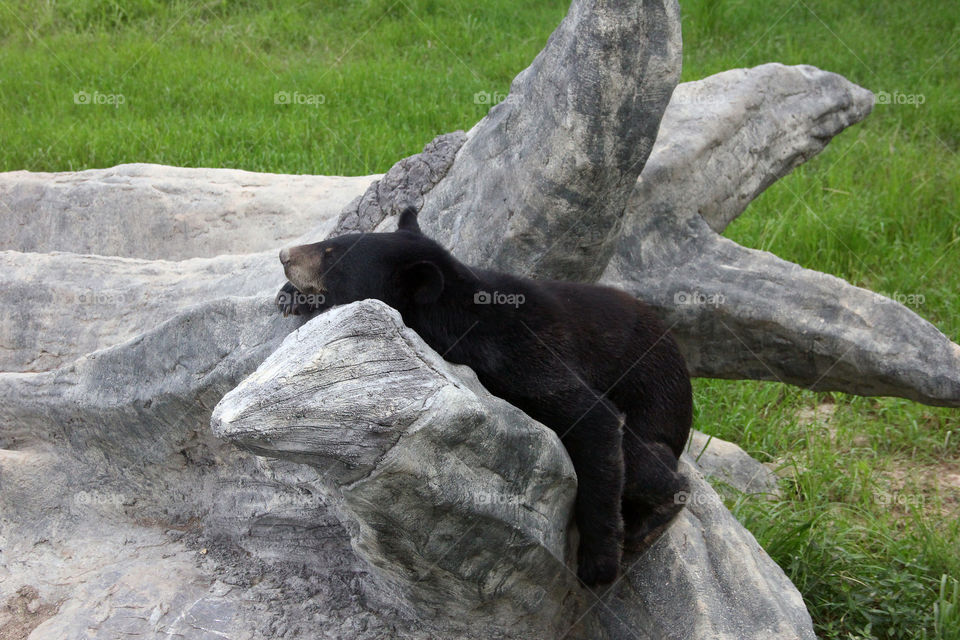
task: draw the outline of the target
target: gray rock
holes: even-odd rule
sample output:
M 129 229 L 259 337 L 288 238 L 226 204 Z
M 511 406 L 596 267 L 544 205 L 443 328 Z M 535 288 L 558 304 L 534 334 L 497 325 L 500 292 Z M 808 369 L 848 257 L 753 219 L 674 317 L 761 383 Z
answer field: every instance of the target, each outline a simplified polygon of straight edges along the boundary
M 696 638 L 716 640 L 768 639 L 789 640 L 812 640 L 816 638 L 802 597 L 781 569 L 728 511 L 720 498 L 695 468 L 688 454 L 683 454 L 680 469 L 692 482 L 687 505 L 662 538 L 641 557 L 625 556 L 626 577 L 595 606 L 599 631 L 589 635 L 595 639 L 648 638 L 652 640 L 682 640 Z
M 640 638 L 664 623 L 624 612 L 639 604 L 660 616 L 650 599 L 668 585 L 689 601 L 687 625 L 714 631 L 739 622 L 745 637 L 766 637 L 772 612 L 790 612 L 785 628 L 804 629 L 795 591 L 783 590 L 785 578 L 724 509 L 707 484 L 695 481 L 687 515 L 640 563 L 594 609 L 595 597 L 563 584 L 574 577 L 561 568 L 575 546 L 564 538 L 574 480 L 561 446 L 550 432 L 481 388 L 470 370 L 445 363 L 381 303 L 367 302 L 337 309 L 306 324 L 272 314 L 269 302 L 246 298 L 204 303 L 136 339 L 50 373 L 0 373 L 0 601 L 35 583 L 42 601 L 61 603 L 56 613 L 36 629 L 34 639 L 111 638 L 134 632 L 146 637 L 327 638 L 440 638 L 525 637 L 504 631 L 508 620 L 532 637 L 583 615 L 569 637 Z M 214 403 L 247 374 L 252 376 L 223 400 L 214 425 L 247 447 L 312 463 L 257 459 L 219 442 L 202 425 Z M 231 319 L 247 329 L 238 335 L 209 329 L 208 317 Z M 704 526 L 732 550 L 729 557 L 701 545 Z M 276 429 L 265 442 L 256 425 L 283 427 L 284 420 L 298 421 L 297 430 Z M 660 580 L 644 601 L 634 599 L 640 590 L 650 571 Z M 125 383 L 135 367 L 140 385 Z M 446 618 L 459 612 L 461 620 L 446 627 Z M 698 561 L 679 562 L 696 549 Z
M 719 497 L 687 461 L 682 468 L 692 480 L 687 509 L 663 539 L 641 557 L 625 557 L 625 577 L 602 595 L 602 604 L 591 594 L 577 589 L 566 534 L 577 482 L 557 435 L 483 389 L 470 369 L 445 362 L 403 324 L 397 312 L 374 300 L 336 308 L 308 322 L 289 337 L 251 376 L 222 399 L 212 414 L 213 432 L 254 453 L 309 464 L 321 473 L 328 500 L 345 519 L 355 552 L 376 572 L 385 592 L 410 605 L 417 618 L 436 628 L 468 635 L 549 638 L 571 633 L 583 638 L 813 638 L 811 623 L 800 595 L 777 566 L 724 507 Z
M 425 146 L 422 152 L 399 161 L 381 178 L 373 182 L 362 195 L 351 202 L 342 212 L 335 228 L 330 235 L 337 236 L 349 233 L 373 231 L 388 217 L 395 217 L 407 207 L 422 208 L 424 196 L 446 176 L 457 153 L 467 138 L 462 130 L 438 136 Z
M 806 65 L 790 66 L 772 63 L 748 69 L 734 69 L 676 87 L 662 121 L 657 141 L 637 185 L 629 215 L 669 202 L 673 210 L 698 212 L 718 234 L 771 184 L 823 150 L 834 136 L 867 117 L 873 106 L 873 94 L 838 75 Z
M 715 233 L 741 211 L 746 201 L 821 147 L 830 137 L 870 112 L 873 94 L 835 75 L 807 67 L 768 66 L 716 75 L 680 93 L 667 111 L 658 141 L 625 211 L 623 229 L 616 252 L 600 281 L 627 290 L 657 309 L 681 347 L 693 376 L 773 380 L 818 390 L 835 390 L 862 395 L 893 395 L 939 406 L 960 406 L 960 347 L 907 307 L 829 275 L 799 267 L 765 252 L 742 247 Z M 701 116 L 701 106 L 711 106 L 716 117 Z M 785 121 L 800 130 L 783 127 Z
M 248 638 L 378 638 L 389 636 L 424 638 L 416 621 L 370 604 L 378 594 L 365 565 L 351 552 L 349 536 L 324 499 L 319 474 L 304 465 L 260 460 L 216 439 L 209 429 L 209 414 L 218 400 L 258 366 L 302 320 L 277 316 L 268 299 L 228 298 L 196 305 L 124 344 L 97 352 L 48 373 L 0 373 L 0 603 L 9 599 L 24 585 L 36 586 L 43 602 L 59 603 L 58 612 L 35 630 L 33 639 L 114 638 L 134 633 L 147 637 Z
M 145 164 L 128 164 L 106 169 L 59 173 L 0 172 L 0 249 L 27 252 L 58 251 L 151 259 L 178 260 L 232 253 L 251 253 L 275 248 L 315 227 L 324 237 L 331 231 L 340 210 L 367 187 L 378 176 L 338 177 L 267 174 L 227 169 L 194 169 Z
M 837 390 L 853 394 L 898 396 L 937 406 L 960 406 L 960 348 L 932 325 L 901 304 L 832 276 L 800 267 L 766 252 L 748 249 L 717 235 L 695 211 L 678 212 L 655 208 L 659 215 L 632 215 L 625 226 L 621 249 L 600 282 L 624 289 L 658 310 L 685 355 L 691 375 L 703 377 L 740 378 L 778 381 L 816 390 Z
M 252 254 L 199 258 L 177 262 L 63 253 L 25 253 L 0 251 L 0 345 L 0 371 L 47 371 L 66 364 L 88 353 L 127 342 L 184 312 L 188 307 L 226 297 L 259 295 L 264 300 L 272 298 L 285 280 L 274 251 Z
M 750 456 L 738 445 L 706 434 L 697 430 L 692 430 L 687 446 L 687 452 L 701 472 L 708 477 L 748 494 L 768 494 L 772 496 L 779 496 L 778 478 L 774 471 Z
M 674 0 L 577 0 L 533 63 L 513 80 L 509 95 L 470 130 L 445 179 L 426 195 L 421 216 L 422 228 L 467 264 L 496 267 L 520 274 L 576 280 L 595 280 L 612 254 L 623 209 L 654 142 L 659 123 L 680 74 L 681 52 L 679 8 Z
M 566 531 L 576 493 L 576 476 L 559 440 L 549 430 L 483 388 L 469 369 L 446 363 L 403 324 L 397 312 L 376 301 L 366 301 L 325 312 L 289 336 L 255 373 L 221 400 L 212 414 L 213 432 L 255 453 L 309 464 L 318 470 L 351 531 L 353 549 L 376 573 L 397 606 L 412 606 L 417 617 L 438 629 L 474 636 L 555 637 L 570 627 L 574 611 L 569 605 L 576 580 L 566 567 Z
M 463 139 L 463 133 L 443 135 L 426 146 L 422 154 L 401 161 L 387 175 L 352 178 L 278 175 L 215 169 L 185 169 L 152 165 L 122 165 L 112 169 L 50 174 L 19 172 L 0 174 L 0 201 L 13 215 L 0 215 L 0 228 L 9 227 L 9 245 L 18 251 L 0 251 L 0 365 L 0 371 L 47 371 L 102 348 L 118 345 L 161 324 L 190 306 L 226 296 L 272 297 L 286 280 L 277 261 L 277 246 L 318 241 L 329 235 L 350 232 L 356 224 L 376 225 L 389 213 L 376 205 L 381 200 L 404 201 L 405 184 L 416 184 L 417 198 L 442 176 Z M 350 202 L 337 219 L 347 200 L 370 185 L 366 193 Z M 92 210 L 98 211 L 96 221 L 89 218 Z M 203 225 L 203 233 L 191 229 Z

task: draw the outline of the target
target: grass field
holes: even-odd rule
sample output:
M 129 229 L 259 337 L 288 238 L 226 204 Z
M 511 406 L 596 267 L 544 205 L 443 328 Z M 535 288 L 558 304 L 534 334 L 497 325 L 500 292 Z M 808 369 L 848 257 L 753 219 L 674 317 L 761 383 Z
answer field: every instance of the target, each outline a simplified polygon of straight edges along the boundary
M 0 170 L 60 171 L 143 162 L 295 173 L 364 174 L 384 171 L 440 133 L 469 127 L 487 112 L 477 93 L 507 92 L 511 78 L 533 58 L 568 8 L 564 1 L 390 0 L 303 2 L 0 0 Z M 960 338 L 960 205 L 960 11 L 952 1 L 700 0 L 683 2 L 686 81 L 727 69 L 773 61 L 814 64 L 893 97 L 864 122 L 838 137 L 823 154 L 767 190 L 726 233 L 734 240 L 883 293 L 911 297 L 914 309 L 954 339 Z M 764 383 L 698 380 L 696 387 L 699 428 L 732 441 L 784 471 L 784 500 L 735 499 L 730 505 L 801 589 L 822 638 L 960 638 L 960 413 L 893 399 L 866 399 Z

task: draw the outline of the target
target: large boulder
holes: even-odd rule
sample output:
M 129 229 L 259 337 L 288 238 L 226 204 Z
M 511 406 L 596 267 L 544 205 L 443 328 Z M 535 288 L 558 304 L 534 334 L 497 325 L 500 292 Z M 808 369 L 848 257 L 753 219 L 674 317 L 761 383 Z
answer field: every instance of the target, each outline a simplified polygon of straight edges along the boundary
M 213 432 L 254 453 L 308 464 L 317 469 L 352 534 L 352 546 L 392 593 L 394 607 L 412 606 L 419 617 L 451 633 L 555 638 L 572 625 L 575 578 L 566 569 L 566 532 L 576 491 L 576 476 L 559 440 L 547 429 L 484 389 L 470 370 L 447 363 L 400 321 L 399 313 L 378 302 L 368 301 L 333 309 L 296 331 L 249 377 L 220 401 L 212 416 Z
M 222 399 L 212 414 L 213 432 L 248 450 L 269 457 L 308 464 L 320 473 L 327 496 L 350 531 L 353 549 L 372 569 L 395 606 L 409 605 L 426 627 L 466 636 L 550 638 L 570 633 L 578 637 L 631 638 L 640 633 L 656 638 L 813 638 L 812 626 L 801 597 L 780 569 L 736 521 L 688 458 L 682 468 L 691 480 L 692 492 L 677 497 L 689 505 L 667 535 L 643 556 L 624 558 L 625 577 L 599 597 L 578 587 L 566 534 L 577 481 L 557 435 L 483 389 L 470 369 L 445 362 L 403 324 L 397 312 L 375 300 L 335 308 L 294 331 L 252 375 Z
M 687 508 L 661 541 L 641 558 L 625 558 L 625 578 L 604 595 L 578 588 L 570 564 L 575 543 L 566 530 L 575 483 L 569 461 L 554 434 L 482 388 L 471 371 L 442 361 L 384 305 L 369 301 L 333 310 L 307 323 L 273 314 L 268 300 L 244 298 L 206 303 L 129 342 L 50 373 L 0 374 L 0 550 L 0 601 L 17 602 L 36 589 L 34 639 L 109 638 L 135 633 L 146 637 L 363 638 L 558 637 L 576 623 L 568 637 L 768 637 L 773 629 L 788 637 L 813 637 L 800 595 L 691 466 L 684 467 L 693 484 Z M 242 320 L 242 334 L 199 331 L 208 316 Z M 223 397 L 213 421 L 216 432 L 271 459 L 254 456 L 221 441 L 199 423 Z M 121 382 L 133 366 L 141 383 L 133 388 Z M 182 348 L 195 354 L 190 360 L 176 356 Z

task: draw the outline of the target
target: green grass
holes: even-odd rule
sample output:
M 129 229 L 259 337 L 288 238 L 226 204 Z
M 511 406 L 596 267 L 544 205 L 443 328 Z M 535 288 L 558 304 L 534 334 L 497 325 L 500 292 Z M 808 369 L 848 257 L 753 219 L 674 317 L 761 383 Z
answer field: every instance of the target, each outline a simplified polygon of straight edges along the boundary
M 568 8 L 564 1 L 385 0 L 309 2 L 94 0 L 67 2 L 0 0 L 0 170 L 61 171 L 143 162 L 295 173 L 364 174 L 384 171 L 440 133 L 472 126 L 488 109 L 474 100 L 476 92 L 506 92 L 514 75 L 529 63 Z M 685 80 L 763 62 L 806 63 L 839 73 L 874 91 L 923 97 L 923 105 L 879 104 L 868 120 L 838 137 L 824 153 L 769 189 L 726 231 L 729 238 L 880 292 L 910 296 L 915 310 L 956 340 L 960 335 L 960 302 L 956 295 L 960 245 L 960 13 L 949 2 L 698 0 L 684 3 Z M 778 501 L 735 499 L 730 505 L 799 586 L 822 638 L 960 638 L 960 539 L 956 493 L 937 489 L 937 473 L 960 473 L 960 416 L 896 399 L 869 399 L 819 393 L 768 383 L 699 380 L 696 385 L 699 427 L 782 467 L 786 496 Z M 810 423 L 799 415 L 828 401 L 835 409 L 829 424 Z M 277 92 L 295 93 L 316 104 L 274 104 Z M 122 105 L 75 104 L 79 90 Z
M 783 477 L 784 499 L 775 501 L 739 496 L 729 502 L 734 514 L 746 525 L 801 590 L 822 638 L 959 638 L 960 627 L 945 625 L 941 634 L 933 631 L 938 608 L 955 618 L 957 597 L 940 596 L 941 579 L 950 586 L 960 575 L 960 510 L 957 503 L 960 487 L 940 492 L 933 479 L 943 467 L 960 473 L 960 418 L 955 411 L 929 408 L 904 400 L 863 398 L 804 390 L 772 383 L 697 380 L 698 425 L 713 435 L 737 442 L 757 458 L 775 465 Z M 809 412 L 831 410 L 829 419 L 810 419 Z

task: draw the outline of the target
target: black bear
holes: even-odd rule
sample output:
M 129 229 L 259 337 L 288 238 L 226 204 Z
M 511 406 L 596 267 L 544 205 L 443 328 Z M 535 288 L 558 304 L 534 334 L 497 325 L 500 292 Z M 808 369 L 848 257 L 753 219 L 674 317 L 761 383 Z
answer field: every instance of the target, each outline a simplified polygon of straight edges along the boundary
M 579 530 L 578 576 L 589 587 L 616 579 L 623 547 L 637 552 L 651 545 L 682 508 L 688 483 L 677 471 L 678 458 L 688 437 L 692 419 L 692 392 L 686 365 L 673 339 L 654 313 L 625 292 L 603 286 L 557 281 L 538 281 L 464 265 L 437 243 L 421 233 L 413 208 L 402 212 L 397 232 L 349 234 L 317 243 L 283 249 L 279 254 L 288 281 L 276 299 L 281 312 L 299 314 L 370 298 L 381 300 L 401 313 L 404 323 L 448 361 L 471 366 L 486 389 L 516 406 L 557 433 L 569 453 L 579 480 L 574 516 Z

